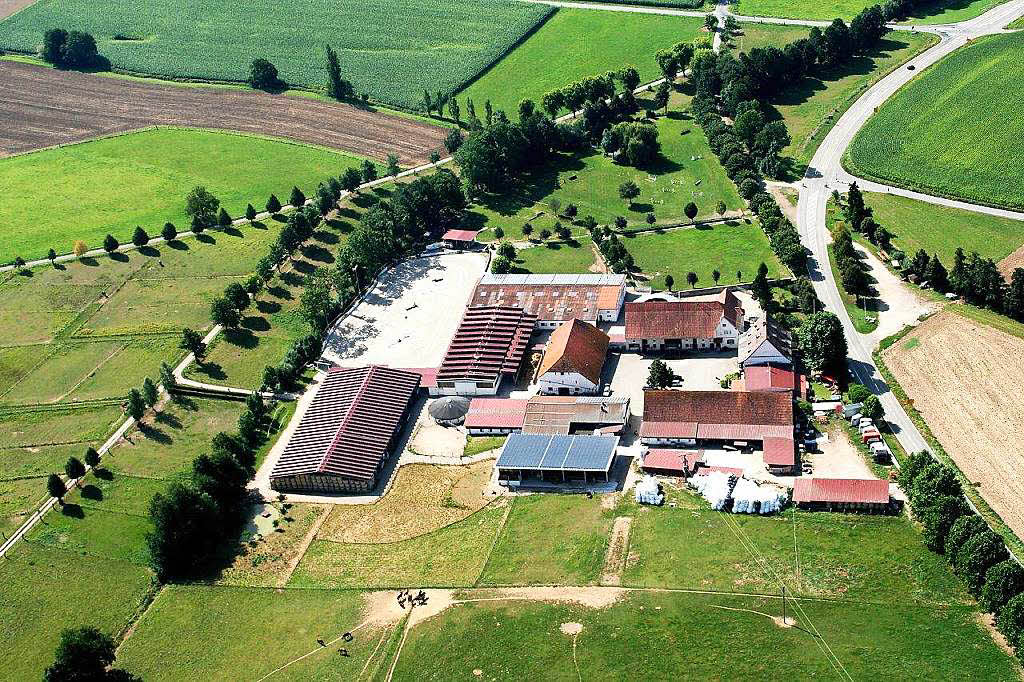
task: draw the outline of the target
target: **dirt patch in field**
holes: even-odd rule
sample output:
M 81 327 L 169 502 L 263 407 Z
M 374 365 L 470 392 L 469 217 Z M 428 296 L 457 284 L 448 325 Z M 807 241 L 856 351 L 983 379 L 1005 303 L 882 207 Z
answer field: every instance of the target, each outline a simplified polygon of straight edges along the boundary
M 884 360 L 944 448 L 988 503 L 1017 535 L 1024 533 L 1024 450 L 1020 445 L 1024 437 L 1024 403 L 1019 400 L 1020 382 L 1015 366 L 1024 353 L 1024 339 L 981 325 L 947 309 L 930 319 L 884 352 Z
M 610 541 L 606 553 L 601 580 L 601 584 L 617 586 L 621 584 L 621 576 L 624 569 L 632 520 L 632 517 L 617 517 L 613 524 Z
M 395 481 L 388 493 L 372 505 L 336 505 L 321 528 L 318 538 L 347 543 L 390 543 L 418 536 L 459 521 L 485 506 L 491 500 L 483 495 L 489 481 L 493 462 L 482 461 L 469 466 L 444 466 L 417 464 L 403 466 L 397 471 Z
M 1011 279 L 1012 274 L 1015 269 L 1020 267 L 1024 267 L 1024 245 L 1021 246 L 998 263 L 997 267 L 1007 281 Z
M 432 150 L 441 152 L 446 130 L 429 124 L 339 103 L 246 90 L 179 86 L 118 79 L 77 72 L 60 71 L 23 63 L 0 61 L 0 119 L 9 122 L 0 128 L 0 155 L 8 155 L 156 125 L 169 125 L 228 130 L 288 138 L 382 160 L 390 153 L 396 154 L 404 166 L 426 163 Z M 0 0 L 0 15 L 2 19 L 4 3 L 11 4 L 12 0 Z
M 37 0 L 0 0 L 0 19 L 5 19 L 21 9 L 35 2 Z

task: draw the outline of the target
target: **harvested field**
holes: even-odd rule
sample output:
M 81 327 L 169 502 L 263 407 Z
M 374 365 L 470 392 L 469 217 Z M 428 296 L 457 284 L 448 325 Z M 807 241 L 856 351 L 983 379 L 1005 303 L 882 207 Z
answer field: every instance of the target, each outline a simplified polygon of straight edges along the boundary
M 156 125 L 171 125 L 230 130 L 295 139 L 382 160 L 390 153 L 397 154 L 403 166 L 427 162 L 431 151 L 441 151 L 446 129 L 421 122 L 348 105 L 301 97 L 275 95 L 240 89 L 191 87 L 114 78 L 51 69 L 19 62 L 1 61 L 0 66 L 0 87 L 5 95 L 0 101 L 0 119 L 17 123 L 0 128 L 0 155 L 8 155 Z
M 1024 533 L 1024 453 L 1020 446 L 1024 433 L 1024 405 L 1019 400 L 1019 379 L 1013 368 L 1018 358 L 1024 355 L 1024 339 L 978 323 L 947 309 L 934 317 L 882 353 L 886 363 L 944 448 L 990 506 L 1019 537 Z
M 456 467 L 416 464 L 401 467 L 389 492 L 378 502 L 372 505 L 336 505 L 318 535 L 319 539 L 355 543 L 390 543 L 422 535 L 461 520 L 484 506 L 490 500 L 482 494 L 489 480 L 493 462 L 483 461 L 470 466 Z

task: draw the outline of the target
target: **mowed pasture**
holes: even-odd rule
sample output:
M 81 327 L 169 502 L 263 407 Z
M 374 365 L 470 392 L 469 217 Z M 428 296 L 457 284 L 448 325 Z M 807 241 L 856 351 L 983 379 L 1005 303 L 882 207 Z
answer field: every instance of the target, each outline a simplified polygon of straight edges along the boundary
M 386 667 L 387 638 L 396 624 L 371 607 L 380 600 L 367 599 L 361 591 L 279 590 L 197 585 L 170 586 L 161 592 L 118 652 L 118 665 L 148 680 L 211 679 L 259 679 L 282 667 L 271 679 L 290 680 L 359 679 L 364 669 L 371 680 Z M 342 634 L 351 631 L 354 637 L 350 643 L 340 640 Z M 333 643 L 329 648 L 319 647 L 317 638 Z M 340 646 L 349 650 L 349 658 L 338 655 Z M 386 599 L 394 604 L 392 593 Z
M 512 52 L 459 93 L 459 99 L 472 99 L 478 111 L 482 112 L 485 101 L 490 100 L 496 110 L 504 110 L 513 118 L 521 99 L 530 98 L 539 106 L 544 94 L 585 77 L 596 76 L 628 66 L 636 67 L 643 83 L 662 77 L 655 59 L 655 52 L 681 42 L 690 42 L 702 29 L 702 21 L 696 18 L 661 15 L 562 8 Z
M 698 207 L 698 220 L 714 217 L 720 200 L 734 216 L 745 207 L 735 187 L 711 150 L 702 131 L 683 111 L 689 99 L 675 92 L 668 115 L 661 115 L 656 121 L 661 149 L 660 156 L 645 168 L 636 168 L 616 163 L 598 150 L 588 154 L 559 155 L 547 168 L 532 172 L 503 194 L 482 196 L 471 208 L 464 222 L 469 229 L 481 229 L 480 241 L 494 240 L 494 228 L 501 227 L 506 236 L 515 240 L 523 239 L 522 226 L 530 221 L 535 239 L 542 229 L 552 230 L 556 220 L 571 228 L 570 219 L 557 217 L 553 209 L 557 202 L 561 211 L 571 203 L 578 207 L 577 221 L 590 214 L 601 224 L 612 224 L 617 216 L 624 217 L 631 228 L 647 228 L 646 215 L 653 212 L 659 224 L 678 224 L 689 221 L 683 214 L 683 207 L 692 200 Z M 640 197 L 626 203 L 618 195 L 618 187 L 625 181 L 633 181 L 641 190 Z
M 253 269 L 256 260 L 266 253 L 283 224 L 274 219 L 262 224 L 203 234 L 199 239 L 177 241 L 109 257 L 86 258 L 53 268 L 46 266 L 33 269 L 30 276 L 8 272 L 0 280 L 0 319 L 11 331 L 0 350 L 0 404 L 10 408 L 35 404 L 62 404 L 84 400 L 122 400 L 132 386 L 138 387 L 147 376 L 156 380 L 161 362 L 173 363 L 185 354 L 178 346 L 181 329 L 188 326 L 202 331 L 210 327 L 209 304 L 227 285 Z M 82 441 L 74 425 L 51 442 Z
M 361 163 L 360 158 L 321 148 L 229 133 L 160 127 L 0 160 L 0 179 L 10 193 L 0 209 L 0 224 L 7 225 L 7 237 L 0 241 L 0 263 L 21 256 L 27 260 L 45 257 L 48 247 L 69 254 L 75 240 L 81 239 L 91 248 L 99 248 L 108 232 L 124 243 L 129 243 L 135 226 L 141 226 L 152 236 L 158 236 L 165 222 L 171 221 L 183 232 L 189 225 L 185 212 L 185 195 L 193 186 L 202 185 L 220 199 L 223 207 L 235 218 L 243 215 L 248 202 L 261 210 L 272 192 L 285 203 L 294 185 L 311 197 L 319 183 Z
M 757 221 L 745 219 L 694 228 L 687 227 L 625 236 L 622 241 L 628 252 L 633 255 L 637 266 L 655 288 L 666 288 L 665 275 L 671 275 L 677 288 L 689 287 L 686 278 L 690 271 L 698 276 L 698 286 L 714 286 L 713 271 L 718 270 L 721 276 L 720 283 L 727 284 L 752 281 L 762 261 L 768 266 L 769 277 L 789 276 L 789 271 L 772 252 L 769 241 Z
M 884 104 L 856 136 L 845 158 L 847 167 L 856 174 L 920 190 L 984 204 L 1024 208 L 1024 119 L 1013 113 L 1020 110 L 1024 98 L 1019 83 L 1019 56 L 1024 40 L 1016 33 L 979 38 L 928 69 Z
M 1019 399 L 1019 383 L 1013 367 L 1024 352 L 1024 334 L 1016 323 L 1017 336 L 968 318 L 950 308 L 934 316 L 881 353 L 885 363 L 944 449 L 987 503 L 1018 536 L 1024 533 L 1024 459 L 1020 445 L 1024 432 L 1024 407 Z
M 582 680 L 670 679 L 937 679 L 949 677 L 951 670 L 965 671 L 972 679 L 1017 680 L 1018 665 L 992 642 L 970 608 L 926 609 L 903 605 L 896 595 L 891 603 L 848 604 L 790 599 L 787 604 L 787 627 L 782 627 L 782 599 L 746 596 L 652 592 L 621 593 L 613 588 L 564 588 L 552 593 L 470 591 L 458 594 L 458 603 L 412 627 L 401 650 L 393 680 L 508 679 Z M 444 652 L 444 666 L 437 665 L 438 652 Z
M 865 193 L 865 204 L 873 209 L 875 220 L 895 235 L 893 243 L 909 255 L 922 248 L 929 254 L 937 254 L 946 267 L 952 267 L 955 251 L 960 246 L 967 255 L 976 250 L 982 257 L 1000 261 L 1024 246 L 1024 222 L 920 201 L 885 193 Z
M 372 99 L 406 107 L 420 106 L 424 88 L 451 93 L 505 53 L 516 42 L 552 11 L 549 7 L 502 0 L 466 0 L 455 4 L 441 0 L 385 0 L 381 2 L 306 0 L 255 0 L 244 5 L 230 0 L 214 0 L 185 8 L 176 0 L 152 0 L 140 6 L 111 0 L 42 0 L 0 24 L 0 47 L 33 52 L 46 29 L 60 25 L 91 32 L 97 39 L 99 50 L 118 70 L 180 78 L 245 81 L 252 58 L 265 57 L 277 66 L 281 78 L 288 83 L 321 88 L 327 79 L 323 44 L 329 43 L 337 50 L 344 78 L 351 80 L 357 93 L 368 93 Z
M 875 4 L 869 0 L 831 0 L 827 2 L 814 2 L 808 0 L 740 0 L 735 13 L 748 16 L 766 16 L 829 21 L 838 17 L 848 21 L 862 10 Z M 1001 2 L 1001 0 L 938 0 L 915 9 L 906 23 L 923 24 L 933 24 L 959 22 L 978 16 Z

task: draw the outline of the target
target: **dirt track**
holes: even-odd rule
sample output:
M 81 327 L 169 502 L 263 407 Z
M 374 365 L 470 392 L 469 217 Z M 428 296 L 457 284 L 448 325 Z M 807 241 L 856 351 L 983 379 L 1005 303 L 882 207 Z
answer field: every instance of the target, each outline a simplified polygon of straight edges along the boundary
M 431 151 L 441 151 L 446 130 L 428 124 L 345 105 L 299 97 L 272 95 L 255 91 L 166 85 L 61 71 L 15 62 L 0 62 L 0 121 L 0 156 L 13 154 L 158 124 L 203 127 L 278 136 L 326 146 L 381 160 L 393 152 L 405 166 L 427 162 Z
M 1024 536 L 1024 433 L 1024 404 L 1019 400 L 1020 382 L 1015 367 L 1024 353 L 1024 340 L 978 323 L 948 310 L 936 315 L 883 353 L 887 364 L 942 445 L 982 496 L 1018 536 Z

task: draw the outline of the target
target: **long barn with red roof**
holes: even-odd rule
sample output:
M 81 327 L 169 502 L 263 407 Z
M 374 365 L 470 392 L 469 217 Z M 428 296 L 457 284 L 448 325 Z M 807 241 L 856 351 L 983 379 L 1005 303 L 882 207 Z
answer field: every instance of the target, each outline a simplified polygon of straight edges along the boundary
M 420 376 L 416 373 L 378 366 L 359 368 L 335 368 L 327 373 L 270 475 L 271 488 L 284 492 L 333 493 L 369 491 L 373 488 L 406 419 L 408 407 L 420 384 Z

